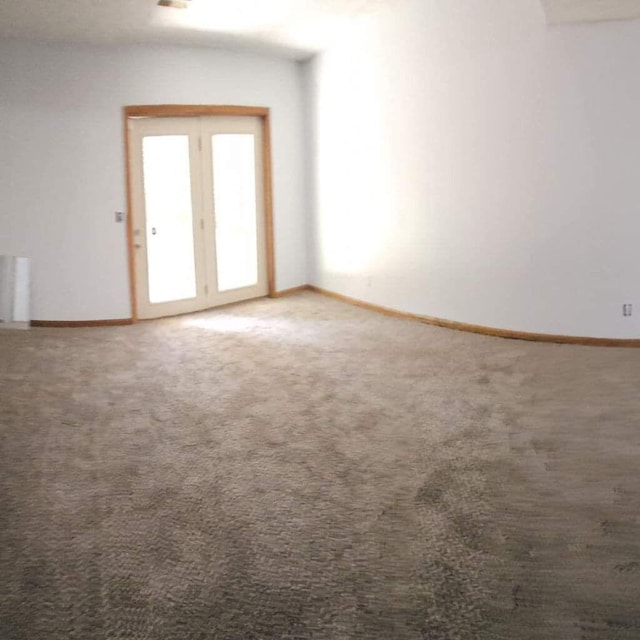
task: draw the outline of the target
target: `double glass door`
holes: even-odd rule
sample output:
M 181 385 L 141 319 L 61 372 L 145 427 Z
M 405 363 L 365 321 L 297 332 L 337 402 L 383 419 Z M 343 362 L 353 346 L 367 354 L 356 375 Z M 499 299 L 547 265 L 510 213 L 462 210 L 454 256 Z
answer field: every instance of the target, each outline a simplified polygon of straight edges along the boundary
M 205 116 L 178 118 L 132 118 L 128 120 L 130 143 L 133 203 L 133 218 L 138 316 L 143 319 L 189 312 L 266 295 L 267 291 L 262 153 L 262 122 L 260 118 L 240 116 Z

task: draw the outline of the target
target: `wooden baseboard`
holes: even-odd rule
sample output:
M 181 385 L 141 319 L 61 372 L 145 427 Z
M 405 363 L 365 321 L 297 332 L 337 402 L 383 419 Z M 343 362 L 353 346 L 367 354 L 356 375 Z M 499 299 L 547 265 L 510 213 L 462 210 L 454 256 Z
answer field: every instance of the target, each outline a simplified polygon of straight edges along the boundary
M 465 323 L 400 311 L 370 303 L 312 285 L 303 285 L 289 289 L 275 292 L 269 297 L 274 298 L 280 298 L 307 291 L 311 291 L 352 305 L 391 317 L 415 321 L 434 326 L 484 335 L 510 339 L 561 344 L 581 345 L 586 346 L 640 348 L 640 339 L 625 339 L 570 336 L 513 331 Z M 134 324 L 134 320 L 130 318 L 120 319 L 85 321 L 53 321 L 31 320 L 31 327 L 66 328 L 122 326 Z
M 445 328 L 491 336 L 510 339 L 561 344 L 568 344 L 588 346 L 594 346 L 640 348 L 640 339 L 623 339 L 570 336 L 534 333 L 505 330 L 453 321 L 433 317 L 414 314 L 399 311 L 369 303 L 311 285 L 307 289 L 346 303 L 392 317 L 417 321 L 422 323 Z
M 312 289 L 310 285 L 302 285 L 296 287 L 280 291 L 275 292 L 270 295 L 271 298 L 280 298 L 296 294 L 305 291 Z
M 33 320 L 29 323 L 32 327 L 47 328 L 68 328 L 97 327 L 123 326 L 135 324 L 132 318 L 125 318 L 123 319 L 117 319 L 77 321 L 57 321 Z

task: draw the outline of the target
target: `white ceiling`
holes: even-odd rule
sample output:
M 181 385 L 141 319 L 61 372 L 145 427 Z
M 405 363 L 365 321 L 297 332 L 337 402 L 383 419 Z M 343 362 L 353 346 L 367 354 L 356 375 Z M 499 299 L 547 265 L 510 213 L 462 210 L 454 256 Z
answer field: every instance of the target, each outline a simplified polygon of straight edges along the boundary
M 394 6 L 404 0 L 191 0 L 191 6 L 185 10 L 157 7 L 157 0 L 0 0 L 0 37 L 16 38 L 52 42 L 82 42 L 112 45 L 130 43 L 165 43 L 243 49 L 302 59 L 326 47 L 345 25 L 358 16 L 374 11 L 384 5 Z M 576 22 L 640 18 L 640 0 L 542 0 L 550 24 Z
M 634 19 L 640 18 L 640 0 L 542 0 L 547 15 L 548 23 L 553 24 L 579 22 L 591 22 Z
M 344 25 L 356 17 L 402 0 L 192 0 L 188 9 L 157 7 L 157 0 L 0 0 L 0 37 L 16 38 L 54 42 L 88 42 L 97 44 L 164 43 L 246 49 L 302 59 L 327 46 Z

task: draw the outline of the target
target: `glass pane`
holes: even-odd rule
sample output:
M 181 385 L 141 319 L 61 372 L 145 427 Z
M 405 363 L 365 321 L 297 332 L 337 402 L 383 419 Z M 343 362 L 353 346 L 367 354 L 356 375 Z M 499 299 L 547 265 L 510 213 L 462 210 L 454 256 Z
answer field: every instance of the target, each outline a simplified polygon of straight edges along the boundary
M 255 153 L 254 136 L 250 134 L 217 134 L 212 137 L 214 204 L 216 224 L 216 245 L 218 292 L 255 285 L 258 281 L 258 261 L 256 215 Z
M 194 298 L 197 292 L 195 267 L 189 150 L 189 137 L 185 135 L 169 135 L 165 136 L 151 136 L 143 138 L 143 167 L 146 216 L 146 234 L 149 298 L 150 303 L 157 303 Z

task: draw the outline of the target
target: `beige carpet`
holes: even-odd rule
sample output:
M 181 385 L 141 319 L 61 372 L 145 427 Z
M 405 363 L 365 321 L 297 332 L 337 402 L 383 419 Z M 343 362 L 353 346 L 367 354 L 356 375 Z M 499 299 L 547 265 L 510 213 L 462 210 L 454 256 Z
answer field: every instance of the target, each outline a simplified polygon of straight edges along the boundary
M 187 317 L 118 328 L 0 332 L 0 639 L 307 640 L 639 639 L 640 631 L 640 351 L 525 343 L 462 333 L 380 316 L 308 292 L 288 299 L 259 301 Z

